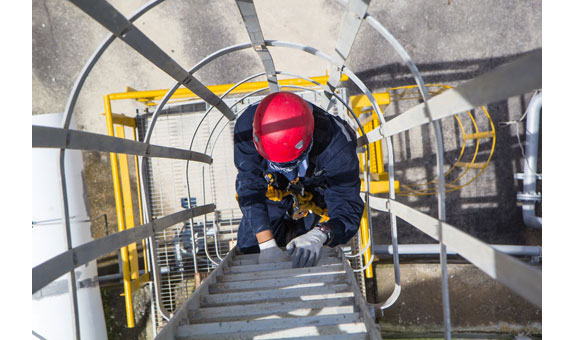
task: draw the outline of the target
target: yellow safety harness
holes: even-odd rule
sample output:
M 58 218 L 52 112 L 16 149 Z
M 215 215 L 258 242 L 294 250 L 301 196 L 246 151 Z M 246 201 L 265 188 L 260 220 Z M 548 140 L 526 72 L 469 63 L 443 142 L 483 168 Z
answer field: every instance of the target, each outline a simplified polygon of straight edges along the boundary
M 276 188 L 272 185 L 273 181 L 271 174 L 267 175 L 269 181 L 266 196 L 270 201 L 280 201 L 291 194 L 294 202 L 293 205 L 294 211 L 292 218 L 296 220 L 307 216 L 310 211 L 315 214 L 321 217 L 320 222 L 326 222 L 330 219 L 327 214 L 327 210 L 320 207 L 314 202 L 312 201 L 313 195 L 312 193 L 304 191 L 304 195 L 290 190 L 284 190 Z M 296 184 L 299 180 L 298 178 L 290 183 Z

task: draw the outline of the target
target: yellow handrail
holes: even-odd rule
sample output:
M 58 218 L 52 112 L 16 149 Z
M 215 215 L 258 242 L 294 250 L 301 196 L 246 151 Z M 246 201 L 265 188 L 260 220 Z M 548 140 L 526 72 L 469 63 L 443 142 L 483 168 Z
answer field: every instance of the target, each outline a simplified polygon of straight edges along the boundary
M 128 160 L 128 156 L 123 154 L 110 153 L 115 202 L 118 224 L 118 232 L 135 227 L 135 220 L 131 189 Z M 135 327 L 135 323 L 133 307 L 133 292 L 141 287 L 143 283 L 150 281 L 147 259 L 147 251 L 145 241 L 142 241 L 144 256 L 144 274 L 140 277 L 139 270 L 137 244 L 133 243 L 120 249 L 122 264 L 124 293 L 126 308 L 127 327 L 131 328 Z M 104 105 L 107 129 L 109 135 L 121 138 L 126 138 L 125 133 L 125 127 L 131 128 L 133 135 L 133 139 L 136 140 L 136 124 L 134 118 L 112 113 L 111 102 L 110 95 L 104 96 Z M 142 207 L 139 178 L 137 173 L 138 201 L 140 224 L 143 224 Z M 136 171 L 138 171 L 138 161 L 135 155 L 135 161 Z M 114 132 L 114 125 L 117 126 Z

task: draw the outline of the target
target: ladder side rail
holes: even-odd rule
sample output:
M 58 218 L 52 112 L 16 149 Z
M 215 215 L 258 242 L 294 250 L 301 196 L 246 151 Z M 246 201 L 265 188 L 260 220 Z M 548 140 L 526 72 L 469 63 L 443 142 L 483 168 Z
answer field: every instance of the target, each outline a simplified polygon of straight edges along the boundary
M 410 70 L 414 78 L 425 103 L 426 104 L 430 98 L 429 92 L 417 67 L 407 52 L 399 42 L 382 24 L 366 12 L 366 19 L 373 28 L 384 37 L 399 55 L 404 63 Z M 444 144 L 441 126 L 439 120 L 435 120 L 432 124 L 436 141 L 436 159 L 438 182 L 438 219 L 444 222 L 446 217 L 445 206 L 445 186 L 444 163 Z M 440 262 L 441 266 L 443 310 L 445 333 L 446 339 L 451 339 L 451 332 L 450 309 L 447 273 L 447 256 L 446 249 L 441 236 L 439 239 L 441 249 L 440 254 Z M 396 251 L 398 246 L 396 224 L 394 229 L 392 225 L 392 238 L 397 242 L 393 242 L 394 252 L 393 256 L 394 263 L 398 262 L 399 255 Z M 401 284 L 399 270 L 395 270 L 396 284 L 396 290 Z M 396 294 L 395 299 L 386 301 L 382 306 L 391 306 L 400 294 Z M 424 105 L 427 117 L 431 117 L 428 106 Z M 390 188 L 394 193 L 395 197 L 395 188 Z M 393 172 L 389 175 L 394 177 Z M 391 298 L 394 298 L 393 292 Z
M 93 67 L 107 48 L 108 48 L 116 37 L 111 33 L 102 43 L 93 55 L 87 61 L 75 82 L 68 99 L 62 124 L 62 128 L 67 129 L 69 128 L 76 103 L 80 92 L 87 78 Z M 62 204 L 66 234 L 65 234 L 68 250 L 72 249 L 73 241 L 71 235 L 68 199 L 65 166 L 65 157 L 66 149 L 60 149 L 59 163 L 60 173 L 60 180 L 62 195 Z M 80 339 L 80 330 L 78 310 L 76 280 L 74 271 L 70 271 L 71 280 L 70 287 L 72 294 L 72 306 L 74 317 L 74 327 L 73 331 L 75 339 Z M 152 0 L 138 10 L 130 17 L 129 21 L 134 22 L 144 14 L 165 0 Z
M 209 286 L 212 284 L 216 284 L 218 276 L 223 275 L 225 268 L 229 268 L 233 257 L 237 252 L 235 246 L 224 258 L 224 259 L 213 272 L 209 274 L 207 278 L 203 280 L 199 288 L 195 290 L 190 298 L 183 304 L 157 336 L 154 340 L 172 340 L 176 338 L 176 331 L 178 326 L 182 323 L 188 321 L 188 315 L 191 309 L 196 309 L 200 307 L 201 300 L 202 296 L 209 295 Z
M 265 45 L 263 33 L 259 21 L 253 0 L 236 0 L 236 4 L 239 10 L 254 50 L 262 62 L 264 67 L 270 91 L 273 92 L 279 92 L 279 86 L 273 59 L 271 54 Z
M 152 157 L 188 160 L 211 164 L 212 158 L 204 154 L 197 152 L 175 148 L 148 144 L 131 140 L 94 133 L 75 130 L 33 125 L 32 128 L 32 144 L 34 148 L 54 148 L 106 152 Z
M 397 117 L 382 125 L 380 129 L 371 131 L 367 134 L 367 138 L 362 141 L 362 145 L 364 145 L 383 138 L 387 138 L 416 126 L 425 124 L 480 106 L 515 95 L 519 95 L 541 87 L 541 50 L 536 50 L 523 57 L 495 69 L 469 81 L 458 87 L 454 88 L 432 98 L 428 101 L 417 105 Z M 445 248 L 440 257 L 445 260 Z M 442 273 L 442 280 L 445 280 Z
M 64 274 L 99 257 L 135 242 L 140 241 L 151 236 L 155 233 L 163 230 L 171 226 L 184 221 L 192 216 L 200 216 L 215 211 L 215 205 L 209 204 L 198 207 L 181 211 L 158 219 L 146 224 L 109 235 L 89 242 L 73 248 L 50 259 L 36 266 L 32 270 L 32 294 Z
M 343 68 L 348 58 L 369 6 L 371 0 L 349 0 L 345 6 L 341 24 L 333 55 L 334 63 L 330 64 L 329 72 L 330 76 L 327 85 L 330 91 L 325 93 L 325 100 L 328 105 L 328 109 L 331 105 L 331 96 L 330 92 L 334 92 L 339 84 Z
M 491 277 L 535 305 L 541 308 L 542 304 L 542 271 L 498 250 L 494 247 L 462 231 L 456 227 L 441 221 L 397 201 L 372 196 L 372 208 L 384 212 L 393 212 L 403 220 L 437 240 L 442 231 L 445 245 L 451 250 L 456 252 Z
M 415 127 L 481 106 L 539 89 L 542 85 L 542 50 L 533 50 L 526 55 L 506 64 L 502 65 L 467 82 L 457 87 L 452 88 L 432 98 L 426 103 L 419 104 L 406 111 L 382 126 L 381 133 L 385 136 L 392 136 Z M 429 115 L 425 114 L 428 108 Z
M 346 273 L 347 281 L 350 286 L 351 286 L 354 293 L 354 297 L 356 304 L 359 308 L 360 314 L 363 322 L 366 324 L 370 339 L 372 340 L 381 339 L 381 331 L 379 327 L 374 320 L 374 316 L 375 318 L 373 307 L 369 306 L 365 298 L 361 292 L 358 284 L 355 278 L 354 272 L 347 260 L 341 255 L 345 255 L 344 254 L 340 247 L 338 250 L 339 253 L 339 257 L 343 259 L 343 267 Z

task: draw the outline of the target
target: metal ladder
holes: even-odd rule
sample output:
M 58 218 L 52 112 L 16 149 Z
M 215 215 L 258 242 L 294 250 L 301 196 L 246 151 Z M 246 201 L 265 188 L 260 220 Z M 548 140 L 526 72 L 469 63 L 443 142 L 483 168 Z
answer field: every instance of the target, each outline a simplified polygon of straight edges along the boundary
M 215 271 L 211 273 L 158 335 L 157 339 L 291 339 L 302 337 L 316 339 L 381 339 L 380 331 L 356 282 L 353 271 L 340 247 L 331 249 L 326 247 L 317 266 L 308 268 L 292 268 L 291 261 L 273 264 L 257 264 L 257 254 L 241 255 L 234 247 Z

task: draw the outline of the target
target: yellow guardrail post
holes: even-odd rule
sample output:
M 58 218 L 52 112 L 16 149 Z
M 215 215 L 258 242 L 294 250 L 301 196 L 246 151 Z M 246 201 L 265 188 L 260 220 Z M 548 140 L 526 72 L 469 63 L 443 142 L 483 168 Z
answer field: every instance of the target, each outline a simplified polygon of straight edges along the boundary
M 124 209 L 124 216 L 126 224 L 126 229 L 132 229 L 135 225 L 131 189 L 127 155 L 123 154 L 117 156 L 119 161 L 120 179 L 121 184 Z M 136 281 L 136 286 L 139 286 L 139 272 L 137 248 L 136 243 L 133 243 L 127 246 L 129 256 L 128 260 L 130 268 L 130 279 Z M 116 133 L 118 138 L 125 138 L 124 126 L 121 125 L 116 127 Z
M 360 227 L 360 231 L 361 249 L 362 249 L 367 245 L 370 240 L 370 235 L 367 213 L 367 205 L 364 209 L 361 221 Z M 364 257 L 364 263 L 368 263 L 371 258 L 372 254 L 372 249 L 368 245 L 368 247 L 363 255 Z M 373 278 L 373 271 L 372 264 L 371 264 L 365 268 L 365 274 L 366 278 Z
M 140 181 L 140 177 L 139 166 L 138 156 L 134 156 L 134 162 L 136 171 L 137 189 L 138 206 L 139 210 L 139 215 L 140 225 L 144 224 L 143 215 L 143 210 L 141 190 L 140 185 L 141 185 Z M 146 241 L 142 239 L 142 246 L 144 262 L 144 271 L 145 271 L 144 275 L 148 274 L 149 272 L 147 253 Z M 137 135 L 135 122 L 133 128 L 132 126 L 133 139 L 137 141 Z M 140 282 L 144 282 L 149 280 L 140 280 Z
M 130 279 L 129 256 L 127 247 L 123 247 L 121 250 L 123 277 L 124 278 L 123 282 L 126 307 L 127 321 L 127 326 L 131 328 L 135 327 L 132 298 L 132 289 Z M 119 171 L 118 162 L 116 153 L 110 153 L 110 157 L 111 165 L 116 208 L 119 231 L 125 230 L 125 222 Z M 106 118 L 107 131 L 110 136 L 115 136 L 113 125 L 113 121 L 112 114 L 110 97 L 108 95 L 104 97 L 105 114 Z
M 370 157 L 370 163 L 368 171 L 368 176 L 374 175 L 378 179 L 375 181 L 371 181 L 370 189 L 370 193 L 378 193 L 389 192 L 389 182 L 386 176 L 383 164 L 383 154 L 382 141 L 377 141 L 368 145 Z M 354 114 L 361 119 L 363 115 L 369 115 L 368 120 L 363 123 L 363 131 L 367 133 L 377 128 L 380 124 L 377 114 L 372 110 L 363 111 L 365 107 L 371 107 L 371 103 L 366 95 L 359 95 L 350 97 L 350 101 Z M 370 235 L 368 216 L 367 211 L 368 207 L 365 206 L 360 225 L 360 237 L 361 249 L 368 247 L 364 253 L 364 263 L 368 263 L 372 256 L 372 250 L 368 243 L 374 235 Z M 374 96 L 378 105 L 388 105 L 390 102 L 390 97 L 388 92 L 382 93 L 375 93 Z M 365 278 L 373 278 L 373 267 L 371 263 L 365 270 Z M 360 171 L 363 172 L 367 162 L 367 153 L 364 157 L 360 157 Z M 366 190 L 365 185 L 365 179 L 361 181 L 361 191 Z M 399 188 L 399 183 L 395 180 L 394 187 Z

